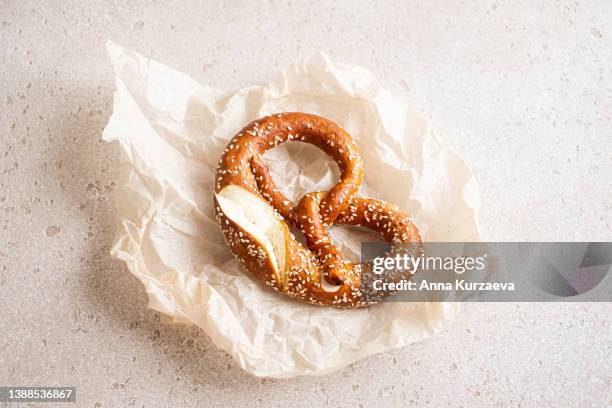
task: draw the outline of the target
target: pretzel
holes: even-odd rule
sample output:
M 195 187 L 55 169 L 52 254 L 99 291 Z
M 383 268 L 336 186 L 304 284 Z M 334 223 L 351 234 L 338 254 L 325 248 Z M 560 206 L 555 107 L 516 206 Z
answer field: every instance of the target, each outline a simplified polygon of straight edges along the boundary
M 355 143 L 348 133 L 334 122 L 316 115 L 294 112 L 276 114 L 251 122 L 234 137 L 224 151 L 217 168 L 214 201 L 215 214 L 229 247 L 250 274 L 275 290 L 311 304 L 344 307 L 362 307 L 378 302 L 392 293 L 373 290 L 372 281 L 381 277 L 373 275 L 371 262 L 352 263 L 345 260 L 341 251 L 333 242 L 328 230 L 330 226 L 340 224 L 362 226 L 379 232 L 384 240 L 393 244 L 392 251 L 418 256 L 423 252 L 419 231 L 407 213 L 396 206 L 379 200 L 355 197 L 363 178 L 363 163 Z M 327 192 L 308 192 L 295 204 L 282 193 L 273 180 L 261 157 L 266 151 L 287 141 L 298 141 L 316 145 L 338 163 L 341 173 L 339 182 Z M 385 282 L 397 282 L 410 279 L 416 271 L 389 272 L 384 276 Z M 299 242 L 290 230 L 290 225 L 300 230 L 305 236 L 306 246 Z

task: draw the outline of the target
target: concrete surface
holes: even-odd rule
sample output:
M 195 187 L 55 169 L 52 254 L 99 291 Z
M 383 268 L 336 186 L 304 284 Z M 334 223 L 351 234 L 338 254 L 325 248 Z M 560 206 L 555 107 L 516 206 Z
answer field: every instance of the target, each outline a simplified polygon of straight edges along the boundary
M 485 240 L 610 240 L 612 233 L 612 4 L 608 1 L 411 1 L 392 3 L 364 1 L 313 2 L 285 1 L 165 2 L 149 1 L 4 1 L 0 6 L 0 30 L 2 41 L 0 136 L 0 385 L 76 385 L 79 407 L 339 406 L 343 407 L 398 406 L 600 407 L 612 404 L 611 304 L 467 304 L 461 318 L 437 336 L 407 348 L 369 358 L 330 376 L 282 381 L 255 378 L 246 374 L 198 330 L 164 325 L 157 314 L 147 310 L 144 291 L 123 265 L 107 256 L 114 234 L 113 194 L 118 148 L 100 141 L 101 131 L 111 111 L 113 78 L 103 45 L 108 38 L 176 67 L 203 82 L 229 89 L 267 81 L 277 69 L 320 48 L 340 60 L 368 66 L 390 90 L 430 117 L 439 134 L 457 148 L 473 166 L 483 194 L 482 229 Z

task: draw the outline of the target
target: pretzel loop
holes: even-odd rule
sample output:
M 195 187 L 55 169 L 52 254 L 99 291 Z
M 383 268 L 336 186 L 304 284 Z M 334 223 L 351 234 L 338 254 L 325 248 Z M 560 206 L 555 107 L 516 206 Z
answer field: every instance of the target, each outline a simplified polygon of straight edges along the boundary
M 321 203 L 321 216 L 325 225 L 331 225 L 358 190 L 363 177 L 363 164 L 355 143 L 345 130 L 330 121 L 321 122 L 319 117 L 313 115 L 295 114 L 282 114 L 283 126 L 279 128 L 273 128 L 266 124 L 265 117 L 259 126 L 253 126 L 255 132 L 265 133 L 269 131 L 268 137 L 263 137 L 267 142 L 259 144 L 258 154 L 253 155 L 250 162 L 260 192 L 281 215 L 296 224 L 295 211 L 296 207 L 280 190 L 276 185 L 267 167 L 261 160 L 261 155 L 267 150 L 287 141 L 298 141 L 313 144 L 322 150 L 337 163 L 341 172 L 340 181 L 326 194 Z

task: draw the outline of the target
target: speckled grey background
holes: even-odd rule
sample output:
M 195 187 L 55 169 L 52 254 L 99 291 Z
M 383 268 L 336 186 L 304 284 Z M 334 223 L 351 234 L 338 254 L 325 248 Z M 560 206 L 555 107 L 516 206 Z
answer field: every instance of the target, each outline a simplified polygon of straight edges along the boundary
M 282 381 L 250 377 L 198 330 L 164 325 L 147 307 L 144 291 L 122 264 L 107 255 L 114 236 L 113 194 L 118 147 L 101 142 L 100 135 L 112 108 L 113 77 L 103 46 L 107 38 L 178 68 L 201 81 L 227 89 L 266 82 L 277 69 L 320 48 L 339 60 L 360 64 L 372 70 L 391 91 L 428 116 L 441 136 L 457 148 L 472 165 L 481 187 L 483 202 L 481 221 L 485 240 L 610 240 L 612 233 L 612 4 L 609 0 L 569 1 L 410 1 L 391 3 L 364 1 L 319 2 L 285 1 L 181 1 L 171 5 L 158 1 L 54 1 L 28 2 L 12 0 L 0 4 L 1 65 L 0 74 L 0 385 L 72 385 L 78 388 L 78 407 L 339 406 L 343 407 L 396 406 L 600 407 L 612 404 L 611 304 L 468 304 L 459 319 L 435 337 L 403 349 L 369 358 L 330 376 Z

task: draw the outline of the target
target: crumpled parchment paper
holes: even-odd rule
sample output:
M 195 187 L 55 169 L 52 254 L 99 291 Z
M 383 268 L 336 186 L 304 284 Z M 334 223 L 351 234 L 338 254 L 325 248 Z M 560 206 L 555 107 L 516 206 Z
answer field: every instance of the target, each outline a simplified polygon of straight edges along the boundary
M 149 298 L 149 307 L 166 315 L 174 322 L 197 325 L 208 334 L 214 343 L 231 354 L 243 369 L 256 376 L 288 377 L 329 373 L 365 357 L 420 340 L 438 331 L 446 320 L 453 319 L 459 307 L 452 303 L 386 303 L 364 310 L 341 310 L 315 307 L 296 302 L 250 280 L 230 252 L 215 221 L 212 206 L 215 165 L 230 138 L 248 122 L 268 114 L 286 111 L 301 111 L 319 114 L 340 123 L 356 140 L 364 158 L 365 178 L 360 195 L 387 200 L 413 213 L 425 241 L 479 241 L 476 213 L 479 206 L 479 192 L 473 176 L 461 157 L 435 136 L 428 122 L 382 88 L 370 72 L 358 66 L 337 64 L 321 52 L 280 72 L 265 86 L 253 86 L 230 92 L 203 85 L 173 69 L 109 42 L 106 47 L 116 74 L 115 108 L 102 137 L 107 141 L 118 141 L 121 147 L 120 177 L 117 183 L 117 211 L 121 228 L 111 254 L 126 262 L 130 272 L 142 280 Z M 308 191 L 328 190 L 338 179 L 337 166 L 313 146 L 289 142 L 264 155 L 278 184 L 295 200 Z M 358 258 L 359 242 L 368 238 L 363 232 L 338 227 L 332 232 L 350 260 Z

